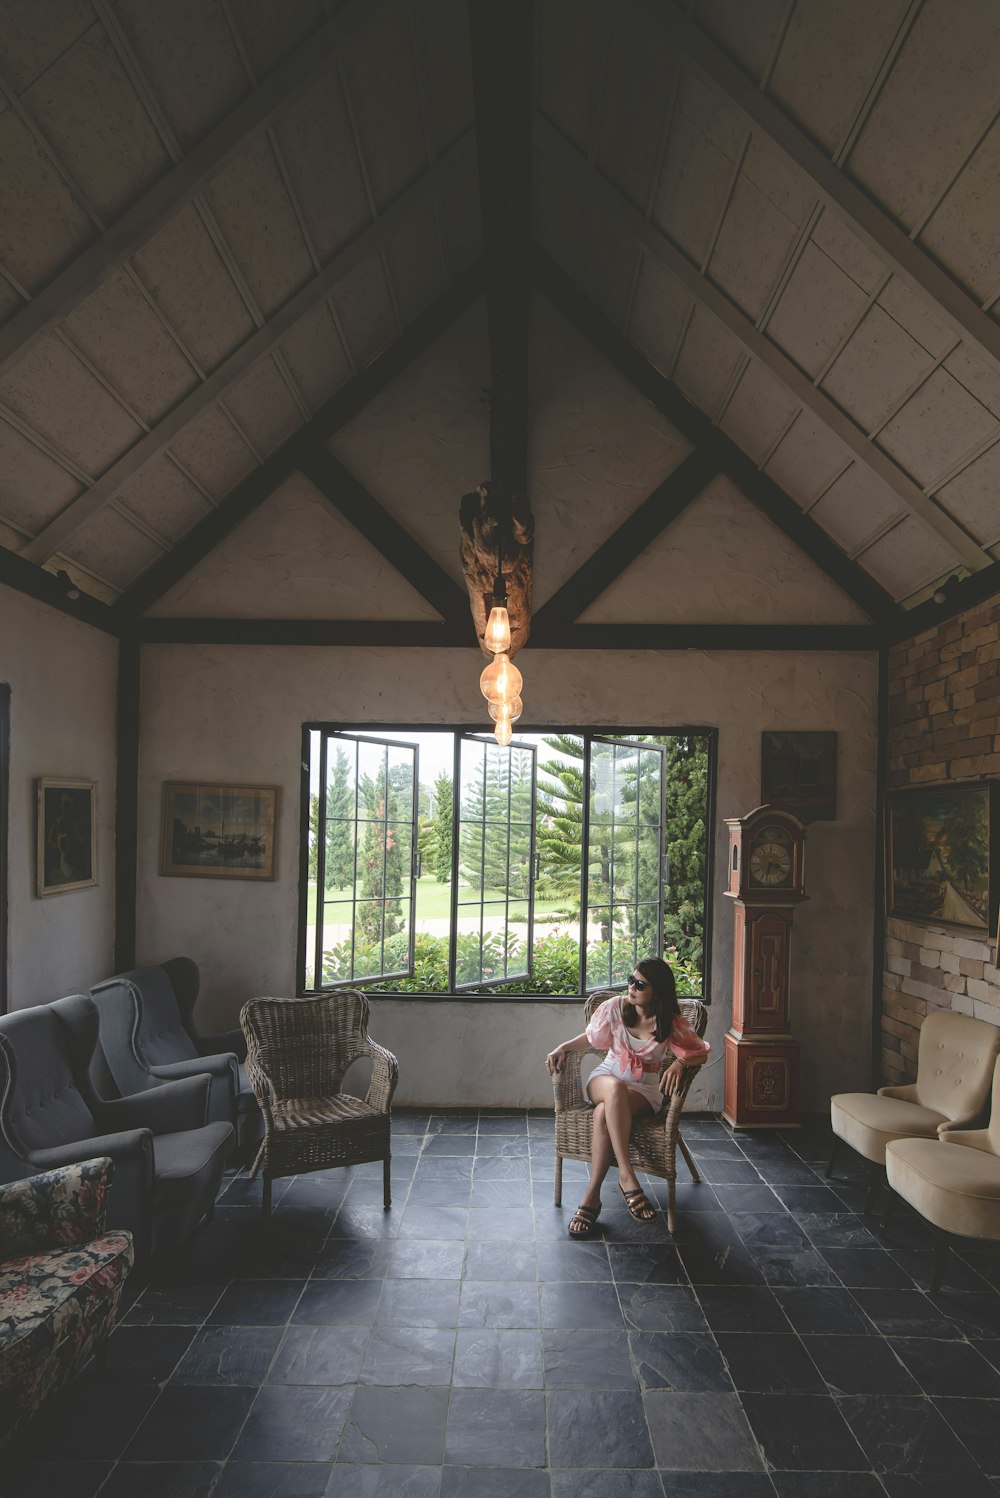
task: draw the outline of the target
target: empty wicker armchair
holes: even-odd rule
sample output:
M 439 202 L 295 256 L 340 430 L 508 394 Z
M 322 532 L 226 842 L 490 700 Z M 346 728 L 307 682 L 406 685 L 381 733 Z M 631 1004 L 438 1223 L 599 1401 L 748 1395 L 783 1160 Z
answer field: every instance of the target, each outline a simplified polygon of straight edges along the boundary
M 671 1234 L 675 1231 L 676 1152 L 679 1147 L 694 1182 L 701 1180 L 694 1161 L 680 1133 L 680 1118 L 697 1066 L 688 1066 L 679 1087 L 659 1114 L 639 1117 L 633 1124 L 630 1140 L 630 1160 L 636 1171 L 654 1175 L 668 1182 L 667 1224 Z M 555 1105 L 555 1158 L 554 1203 L 561 1206 L 562 1188 L 562 1162 L 564 1158 L 590 1162 L 594 1109 L 588 1104 L 582 1077 L 581 1064 L 586 1055 L 603 1056 L 603 1050 L 566 1051 L 562 1068 L 553 1078 Z M 707 1008 L 699 999 L 679 998 L 680 1011 L 699 1037 L 703 1037 L 707 1024 Z M 613 994 L 608 990 L 592 993 L 585 1006 L 585 1019 L 588 1024 L 596 1008 Z
M 240 1018 L 247 1041 L 247 1071 L 264 1118 L 264 1139 L 253 1165 L 252 1175 L 263 1172 L 263 1215 L 270 1215 L 272 1180 L 277 1177 L 383 1160 L 384 1207 L 390 1206 L 390 1108 L 398 1077 L 397 1058 L 368 1038 L 369 1003 L 363 995 L 349 989 L 308 999 L 256 998 L 245 1003 Z M 372 1061 L 371 1082 L 363 1099 L 342 1091 L 344 1076 L 353 1062 L 364 1059 Z

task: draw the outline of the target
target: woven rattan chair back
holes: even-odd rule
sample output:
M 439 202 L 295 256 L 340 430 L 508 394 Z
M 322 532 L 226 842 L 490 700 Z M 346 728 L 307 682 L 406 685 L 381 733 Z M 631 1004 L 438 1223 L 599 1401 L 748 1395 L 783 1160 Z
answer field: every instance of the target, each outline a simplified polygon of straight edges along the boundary
M 629 1151 L 631 1163 L 636 1170 L 662 1178 L 668 1182 L 667 1222 L 670 1233 L 675 1232 L 676 1153 L 679 1148 L 694 1182 L 700 1182 L 700 1176 L 680 1130 L 680 1119 L 686 1098 L 698 1067 L 687 1067 L 681 1085 L 658 1115 L 640 1116 L 633 1125 Z M 555 1166 L 554 1205 L 562 1205 L 562 1160 L 566 1158 L 590 1162 L 594 1110 L 588 1103 L 582 1077 L 581 1063 L 587 1055 L 601 1057 L 604 1052 L 593 1050 L 566 1052 L 562 1070 L 553 1077 L 555 1109 Z M 699 1037 L 704 1037 L 709 1012 L 701 1000 L 681 996 L 678 1001 L 681 1012 Z M 584 1007 L 585 1023 L 589 1022 L 596 1008 L 607 999 L 618 995 L 615 990 L 600 990 L 589 996 Z
M 239 1018 L 247 1041 L 247 1073 L 264 1117 L 265 1135 L 250 1175 L 263 1174 L 263 1213 L 269 1215 L 273 1178 L 377 1160 L 384 1162 L 384 1206 L 390 1206 L 390 1105 L 399 1074 L 395 1056 L 372 1041 L 368 1034 L 369 1003 L 364 995 L 350 989 L 308 998 L 254 998 L 244 1005 Z M 363 1100 L 341 1090 L 345 1074 L 355 1060 L 371 1061 L 371 1082 Z

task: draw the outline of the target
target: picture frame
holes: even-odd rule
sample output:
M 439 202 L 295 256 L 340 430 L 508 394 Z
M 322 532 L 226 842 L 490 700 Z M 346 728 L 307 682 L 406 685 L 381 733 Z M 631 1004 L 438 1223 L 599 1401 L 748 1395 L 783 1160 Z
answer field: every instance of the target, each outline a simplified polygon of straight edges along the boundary
M 41 897 L 78 891 L 98 885 L 97 854 L 97 785 L 90 780 L 55 777 L 42 777 L 37 780 L 36 843 L 36 893 Z
M 1000 855 L 1000 781 L 982 781 L 921 786 L 893 791 L 888 800 L 886 864 L 888 915 L 920 924 L 939 925 L 969 933 L 986 942 L 998 927 Z
M 197 782 L 164 782 L 162 798 L 160 874 L 164 876 L 265 881 L 274 880 L 279 786 Z
M 792 812 L 807 824 L 821 820 L 836 820 L 837 798 L 837 733 L 833 731 L 800 731 L 770 730 L 761 733 L 761 805 L 774 805 Z

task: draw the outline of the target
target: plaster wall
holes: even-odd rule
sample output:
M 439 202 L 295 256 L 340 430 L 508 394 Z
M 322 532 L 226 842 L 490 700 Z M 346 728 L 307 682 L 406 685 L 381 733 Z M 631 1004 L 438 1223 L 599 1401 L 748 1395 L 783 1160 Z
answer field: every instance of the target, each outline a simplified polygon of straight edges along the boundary
M 0 680 L 10 685 L 11 698 L 7 980 L 10 1007 L 17 1008 L 41 1003 L 83 990 L 113 970 L 114 928 L 114 811 L 115 805 L 117 640 L 12 590 L 0 585 Z M 96 781 L 98 826 L 97 868 L 99 883 L 91 888 L 39 898 L 36 894 L 36 778 L 48 776 Z
M 484 726 L 483 704 L 478 692 L 479 657 L 472 651 L 154 645 L 143 650 L 139 828 L 138 959 L 145 963 L 187 952 L 202 965 L 204 1022 L 213 1028 L 232 1024 L 245 997 L 294 993 L 298 883 L 300 733 L 303 720 Z M 672 652 L 530 652 L 522 658 L 529 726 L 542 725 L 718 726 L 719 757 L 716 805 L 710 1038 L 714 1055 L 697 1082 L 690 1107 L 716 1109 L 722 1104 L 722 1036 L 731 1019 L 732 910 L 721 890 L 726 841 L 722 818 L 747 813 L 759 800 L 760 732 L 770 729 L 838 729 L 838 821 L 812 824 L 807 838 L 807 902 L 797 911 L 793 941 L 793 1023 L 803 1049 L 803 1107 L 821 1109 L 832 1091 L 868 1086 L 872 979 L 876 661 L 865 655 Z M 580 1007 L 567 1003 L 423 1001 L 373 998 L 373 1034 L 401 1060 L 398 1103 L 547 1106 L 552 1096 L 542 1057 L 556 1042 L 580 1030 Z M 161 782 L 199 777 L 280 785 L 276 882 L 263 884 L 158 876 Z

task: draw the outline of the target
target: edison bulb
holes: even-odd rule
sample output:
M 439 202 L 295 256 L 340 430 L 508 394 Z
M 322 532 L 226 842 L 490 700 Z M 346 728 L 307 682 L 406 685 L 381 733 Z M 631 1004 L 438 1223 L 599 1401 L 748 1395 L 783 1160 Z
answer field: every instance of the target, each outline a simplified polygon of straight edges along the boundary
M 495 655 L 502 653 L 509 652 L 511 645 L 511 633 L 508 612 L 505 606 L 494 606 L 491 610 L 484 634 L 484 646 Z
M 523 704 L 520 696 L 516 696 L 508 703 L 500 703 L 488 702 L 488 710 L 491 718 L 495 721 L 500 721 L 501 717 L 506 716 L 511 723 L 515 722 L 521 717 L 523 710 Z
M 512 727 L 510 719 L 508 715 L 504 714 L 496 721 L 494 732 L 494 736 L 499 746 L 509 746 L 512 736 Z
M 519 695 L 523 682 L 521 674 L 511 661 L 507 654 L 498 654 L 492 663 L 483 670 L 480 679 L 480 687 L 483 695 L 490 703 L 509 702 Z

